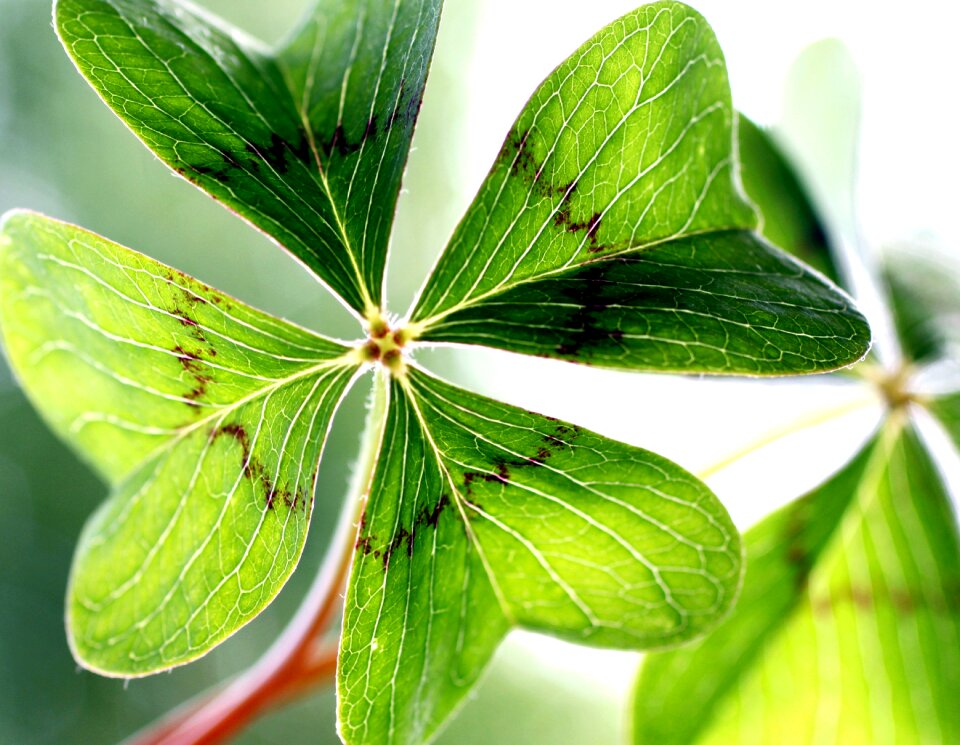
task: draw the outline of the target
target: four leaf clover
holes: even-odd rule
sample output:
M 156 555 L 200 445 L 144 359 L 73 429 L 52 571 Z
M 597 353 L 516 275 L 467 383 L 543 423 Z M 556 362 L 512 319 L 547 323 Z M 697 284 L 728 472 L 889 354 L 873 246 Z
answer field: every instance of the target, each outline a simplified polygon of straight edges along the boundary
M 376 369 L 371 437 L 380 446 L 360 509 L 338 667 L 340 729 L 347 742 L 419 742 L 430 738 L 463 699 L 509 628 L 519 626 L 598 646 L 647 650 L 691 639 L 717 623 L 734 601 L 741 575 L 740 539 L 723 506 L 703 483 L 666 459 L 557 420 L 482 397 L 434 377 L 412 358 L 419 344 L 475 344 L 606 367 L 665 372 L 768 375 L 820 372 L 852 364 L 868 351 L 869 327 L 844 292 L 758 235 L 756 213 L 739 185 L 735 116 L 721 51 L 706 21 L 686 6 L 669 0 L 642 7 L 598 32 L 543 82 L 514 124 L 493 167 L 409 313 L 399 320 L 382 306 L 383 277 L 393 215 L 440 17 L 440 0 L 321 0 L 289 40 L 272 49 L 194 7 L 171 0 L 58 0 L 55 27 L 78 68 L 108 105 L 163 162 L 288 249 L 357 315 L 363 338 L 343 344 L 263 313 L 170 268 L 77 227 L 24 211 L 7 215 L 0 236 L 0 326 L 7 352 L 25 390 L 52 427 L 111 485 L 111 495 L 89 522 L 78 546 L 68 593 L 68 636 L 78 662 L 103 674 L 131 677 L 167 669 L 205 654 L 257 615 L 279 591 L 301 557 L 315 491 L 316 468 L 336 406 L 363 371 Z

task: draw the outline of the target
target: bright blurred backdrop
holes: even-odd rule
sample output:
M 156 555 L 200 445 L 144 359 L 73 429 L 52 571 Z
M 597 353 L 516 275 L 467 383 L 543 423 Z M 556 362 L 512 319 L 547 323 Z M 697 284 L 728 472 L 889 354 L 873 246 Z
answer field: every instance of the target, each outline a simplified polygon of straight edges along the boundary
M 736 106 L 760 124 L 773 125 L 810 166 L 811 185 L 852 247 L 869 254 L 895 242 L 960 250 L 960 225 L 955 217 L 960 150 L 956 143 L 956 62 L 953 53 L 960 9 L 948 0 L 903 4 L 844 1 L 694 0 L 716 31 L 727 58 Z M 105 489 L 40 423 L 0 362 L 0 743 L 114 743 L 177 703 L 249 664 L 277 634 L 296 606 L 324 552 L 358 443 L 366 390 L 355 391 L 344 405 L 325 453 L 310 540 L 298 573 L 268 612 L 207 658 L 183 670 L 126 684 L 79 671 L 68 653 L 63 628 L 63 598 L 71 552 L 85 518 L 102 498 Z M 84 226 L 186 271 L 253 304 L 336 337 L 356 336 L 352 319 L 280 250 L 168 171 L 130 135 L 73 69 L 54 36 L 47 0 L 0 0 L 0 211 L 25 206 Z M 767 512 L 817 484 L 855 452 L 878 419 L 879 405 L 862 386 L 834 378 L 768 381 L 679 378 L 613 373 L 484 350 L 430 350 L 420 361 L 466 386 L 662 453 L 706 478 L 744 529 Z M 390 262 L 390 308 L 402 314 L 482 180 L 516 114 L 544 76 L 598 28 L 636 6 L 632 0 L 448 0 L 400 207 Z M 525 633 L 511 635 L 475 694 L 440 739 L 441 744 L 535 743 L 605 745 L 623 742 L 624 702 L 640 656 L 588 650 Z M 258 723 L 238 739 L 242 743 L 336 743 L 332 690 L 320 691 Z M 311 0 L 203 0 L 202 4 L 268 41 L 278 40 Z M 845 409 L 849 413 L 775 442 L 722 468 L 715 467 L 780 429 Z M 793 65 L 806 46 L 829 36 L 848 48 L 857 67 L 827 64 L 816 53 Z

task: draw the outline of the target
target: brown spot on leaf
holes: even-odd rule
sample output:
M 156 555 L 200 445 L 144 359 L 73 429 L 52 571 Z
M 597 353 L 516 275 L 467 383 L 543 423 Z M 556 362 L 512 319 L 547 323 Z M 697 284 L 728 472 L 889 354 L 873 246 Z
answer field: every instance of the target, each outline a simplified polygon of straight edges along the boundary
M 286 174 L 293 163 L 309 164 L 312 160 L 309 140 L 302 127 L 298 132 L 296 143 L 285 139 L 276 132 L 271 133 L 269 143 L 259 145 L 250 143 L 245 144 L 246 151 L 255 158 L 266 162 L 278 174 Z M 254 160 L 249 162 L 253 168 L 258 167 L 258 160 Z
M 359 536 L 355 545 L 355 550 L 359 551 L 364 555 L 368 555 L 373 551 L 372 544 L 373 536 L 368 535 L 366 536 Z
M 570 204 L 566 200 L 554 215 L 554 225 L 563 228 L 566 232 L 574 233 L 585 231 L 590 244 L 589 251 L 595 253 L 604 250 L 604 247 L 599 245 L 597 239 L 597 233 L 601 224 L 601 213 L 595 211 L 587 220 L 573 221 Z
M 466 471 L 463 475 L 463 482 L 464 493 L 469 497 L 473 497 L 473 484 L 477 481 L 492 483 L 507 483 L 509 480 L 509 475 L 504 466 L 503 473 L 495 473 L 472 471 Z
M 532 181 L 536 181 L 540 166 L 535 160 L 531 147 L 528 143 L 530 136 L 530 128 L 521 131 L 512 130 L 508 135 L 497 158 L 498 162 L 508 165 L 512 174 L 516 176 L 528 175 Z
M 407 553 L 409 557 L 413 554 L 414 536 L 414 532 L 409 531 L 403 525 L 394 535 L 392 539 L 383 550 L 381 554 L 385 571 L 389 566 L 390 559 L 394 552 L 405 544 L 407 545 Z
M 264 492 L 264 499 L 266 508 L 272 510 L 279 502 L 292 510 L 299 509 L 306 512 L 307 500 L 302 488 L 298 487 L 295 493 L 285 486 L 279 487 L 273 483 L 272 479 L 262 462 L 253 455 L 251 440 L 244 426 L 239 423 L 231 423 L 217 428 L 212 431 L 210 436 L 213 441 L 225 436 L 234 440 L 240 445 L 242 454 L 243 476 L 255 484 L 259 484 Z
M 358 538 L 354 548 L 366 556 L 372 554 L 375 558 L 382 559 L 384 571 L 388 568 L 391 558 L 399 549 L 404 548 L 408 557 L 413 555 L 416 536 L 426 527 L 437 529 L 441 516 L 450 505 L 449 494 L 443 493 L 433 506 L 424 506 L 414 517 L 411 527 L 401 526 L 385 546 L 376 546 L 377 538 L 374 534 L 367 532 L 367 522 L 366 513 L 362 514 L 358 532 Z
M 342 123 L 337 125 L 329 140 L 319 146 L 325 157 L 329 157 L 335 152 L 342 157 L 351 155 L 359 151 L 367 140 L 375 136 L 377 132 L 377 118 L 375 114 L 366 123 L 363 133 L 357 141 L 351 142 L 348 138 Z
M 891 586 L 886 593 L 878 594 L 871 587 L 855 585 L 836 589 L 831 593 L 812 599 L 811 603 L 814 613 L 820 615 L 831 613 L 838 607 L 844 605 L 851 605 L 862 611 L 875 613 L 877 608 L 885 606 L 891 608 L 900 615 L 910 615 L 922 610 L 940 614 L 952 614 L 960 610 L 960 587 L 955 580 L 943 587 L 941 592 L 924 592 L 920 587 Z
M 175 316 L 181 325 L 190 329 L 191 335 L 199 341 L 205 344 L 207 341 L 203 330 L 198 321 L 180 307 L 176 306 L 170 310 L 171 315 Z
M 557 282 L 555 290 L 557 297 L 563 300 L 565 308 L 562 316 L 555 319 L 556 324 L 568 331 L 563 341 L 555 347 L 555 354 L 575 362 L 582 360 L 582 350 L 623 342 L 624 332 L 620 325 L 624 320 L 622 311 L 610 306 L 638 307 L 648 302 L 651 295 L 656 299 L 655 290 L 644 286 L 631 287 L 628 283 L 617 282 L 624 270 L 628 270 L 634 258 L 616 257 L 585 265 L 578 270 L 574 280 Z
M 599 253 L 611 247 L 599 243 L 598 234 L 602 221 L 602 214 L 598 211 L 579 219 L 574 218 L 574 207 L 573 200 L 578 183 L 574 180 L 558 184 L 551 183 L 545 176 L 545 163 L 538 160 L 533 149 L 531 129 L 527 128 L 522 130 L 513 130 L 505 141 L 498 156 L 498 162 L 509 167 L 512 174 L 527 181 L 534 192 L 543 198 L 552 200 L 561 197 L 553 216 L 553 225 L 570 233 L 585 233 L 589 244 L 588 249 L 589 253 Z
M 194 183 L 198 183 L 198 179 L 191 176 L 194 174 L 198 177 L 207 177 L 222 183 L 226 183 L 231 180 L 230 169 L 222 164 L 218 165 L 196 164 L 191 164 L 186 175 L 188 179 Z
M 178 309 L 172 312 L 177 316 L 182 326 L 187 326 L 196 328 L 200 326 L 197 321 L 186 314 L 184 311 Z
M 188 405 L 195 407 L 199 406 L 196 402 L 206 396 L 209 384 L 214 380 L 211 376 L 205 373 L 206 369 L 198 353 L 186 350 L 182 345 L 176 345 L 172 350 L 184 371 L 192 378 L 193 388 L 182 396 L 188 400 Z

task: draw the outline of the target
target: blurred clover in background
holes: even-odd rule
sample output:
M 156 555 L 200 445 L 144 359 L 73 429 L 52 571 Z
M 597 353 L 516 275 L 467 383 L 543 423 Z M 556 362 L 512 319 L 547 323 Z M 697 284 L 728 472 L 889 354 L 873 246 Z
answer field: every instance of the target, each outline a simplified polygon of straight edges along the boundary
M 956 261 L 921 243 L 894 246 L 878 254 L 860 238 L 853 198 L 859 89 L 855 67 L 843 45 L 826 41 L 808 49 L 796 63 L 787 105 L 804 114 L 798 130 L 767 134 L 742 118 L 740 136 L 744 186 L 764 214 L 767 235 L 854 291 L 857 276 L 861 292 L 875 301 L 873 318 L 884 330 L 867 363 L 834 375 L 862 377 L 884 403 L 885 412 L 865 446 L 822 485 L 765 518 L 745 533 L 747 570 L 738 605 L 719 629 L 685 648 L 648 656 L 643 663 L 631 707 L 633 743 L 778 743 L 847 742 L 948 743 L 960 739 L 956 702 L 960 687 L 960 540 L 944 472 L 954 465 L 960 443 L 960 378 L 955 377 L 960 361 L 960 272 Z M 785 155 L 769 134 L 781 136 L 793 156 Z M 806 177 L 793 171 L 790 161 L 805 164 Z M 936 440 L 938 426 L 952 443 Z M 804 179 L 815 197 L 805 200 Z

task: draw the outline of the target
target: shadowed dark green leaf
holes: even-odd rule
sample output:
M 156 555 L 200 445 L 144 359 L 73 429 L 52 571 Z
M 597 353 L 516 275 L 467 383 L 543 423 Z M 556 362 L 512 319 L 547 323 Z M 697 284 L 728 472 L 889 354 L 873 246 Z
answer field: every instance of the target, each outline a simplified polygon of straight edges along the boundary
M 388 240 L 398 191 L 420 102 L 439 17 L 440 0 L 350 1 L 321 0 L 286 46 L 274 51 L 194 6 L 174 0 L 58 0 L 54 17 L 62 42 L 81 72 L 115 112 L 165 163 L 288 248 L 357 311 L 368 311 L 379 306 Z
M 761 232 L 765 238 L 823 273 L 835 282 L 839 282 L 839 275 L 826 234 L 826 228 L 821 222 L 797 173 L 769 131 L 759 127 L 743 114 L 738 115 L 740 174 L 746 194 L 759 209 L 763 217 Z
M 479 306 L 469 306 L 438 321 L 424 337 L 451 342 L 483 344 L 508 350 L 609 367 L 679 372 L 743 373 L 761 375 L 813 372 L 846 364 L 862 355 L 870 340 L 866 323 L 847 298 L 819 282 L 809 270 L 781 252 L 774 251 L 752 232 L 735 231 L 675 240 L 659 248 L 580 266 L 532 283 L 517 285 Z
M 635 369 L 728 373 L 791 373 L 835 369 L 859 360 L 869 347 L 868 326 L 846 297 L 751 234 L 757 218 L 737 185 L 733 111 L 723 57 L 711 29 L 696 12 L 677 2 L 658 2 L 624 16 L 588 41 L 541 85 L 513 127 L 494 166 L 430 278 L 412 315 L 423 340 L 481 344 L 546 356 Z M 719 294 L 712 291 L 718 264 L 747 282 L 741 292 L 725 282 Z M 793 333 L 807 324 L 815 329 L 812 343 L 800 343 Z M 660 287 L 647 288 L 652 266 Z M 751 315 L 761 318 L 762 327 L 752 328 Z
M 86 525 L 77 550 L 69 587 L 67 616 L 71 645 L 79 663 L 104 674 L 134 676 L 165 669 L 200 656 L 257 615 L 282 587 L 301 554 L 312 506 L 316 467 L 332 415 L 356 370 L 345 347 L 257 311 L 159 263 L 77 228 L 30 213 L 12 213 L 5 219 L 0 237 L 0 327 L 10 362 L 28 395 L 56 432 L 111 483 L 111 496 Z
M 665 459 L 562 422 L 469 393 L 412 369 L 404 382 L 393 382 L 383 446 L 361 526 L 346 604 L 338 683 L 341 733 L 348 743 L 420 743 L 429 739 L 469 691 L 509 627 L 518 626 L 597 646 L 638 649 L 664 646 L 692 638 L 717 622 L 732 602 L 739 578 L 740 544 L 723 506 L 701 482 Z
M 812 493 L 772 515 L 746 534 L 747 568 L 742 594 L 732 615 L 707 638 L 681 650 L 650 656 L 644 663 L 633 703 L 634 743 L 672 745 L 749 743 L 886 742 L 914 744 L 955 742 L 960 736 L 955 700 L 960 689 L 960 549 L 954 515 L 935 466 L 913 430 L 896 419 L 842 471 Z

